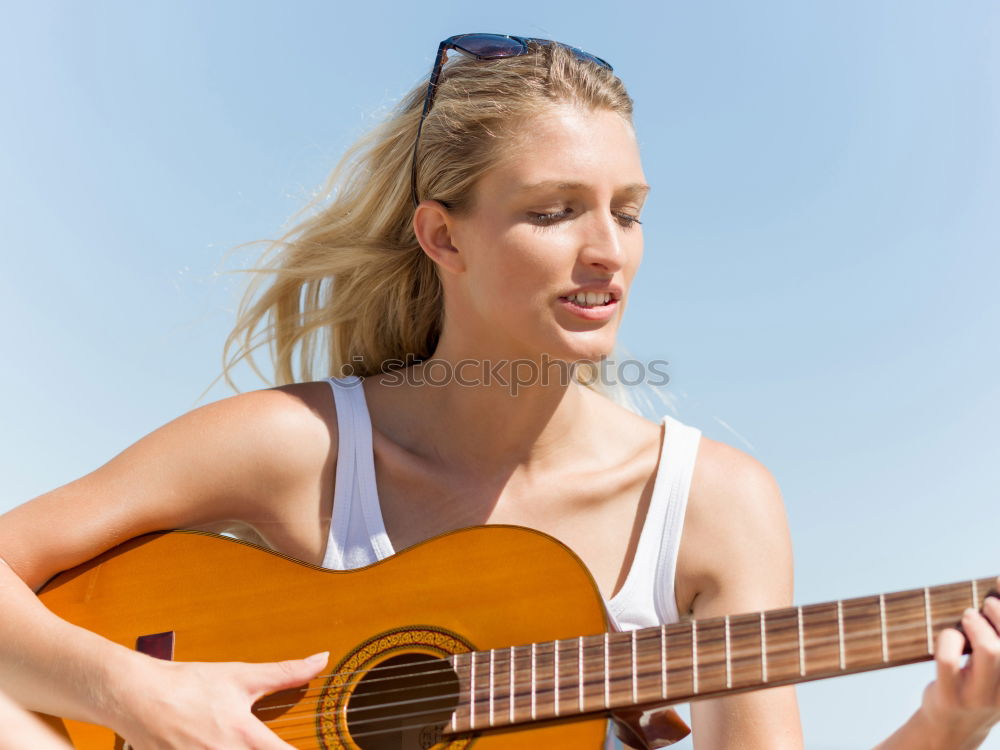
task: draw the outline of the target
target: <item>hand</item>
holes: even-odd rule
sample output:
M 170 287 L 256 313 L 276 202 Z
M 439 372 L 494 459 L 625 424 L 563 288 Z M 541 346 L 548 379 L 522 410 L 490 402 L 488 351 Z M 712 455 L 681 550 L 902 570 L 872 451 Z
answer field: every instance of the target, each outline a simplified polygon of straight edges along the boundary
M 949 628 L 939 633 L 936 646 L 937 679 L 925 689 L 921 709 L 934 731 L 940 731 L 943 744 L 939 747 L 960 750 L 968 750 L 979 746 L 994 725 L 1000 722 L 1000 611 L 1000 599 L 993 596 L 986 598 L 982 614 L 972 609 L 966 610 L 960 622 L 972 648 L 972 653 L 963 667 L 962 655 L 965 639 L 957 629 Z
M 112 725 L 131 747 L 141 750 L 208 750 L 213 747 L 231 750 L 288 750 L 293 747 L 281 739 L 252 714 L 251 707 L 260 697 L 277 691 L 302 685 L 320 673 L 327 663 L 329 654 L 323 653 L 303 659 L 269 663 L 251 663 L 178 662 L 151 660 L 125 683 L 116 686 L 120 693 L 119 720 Z

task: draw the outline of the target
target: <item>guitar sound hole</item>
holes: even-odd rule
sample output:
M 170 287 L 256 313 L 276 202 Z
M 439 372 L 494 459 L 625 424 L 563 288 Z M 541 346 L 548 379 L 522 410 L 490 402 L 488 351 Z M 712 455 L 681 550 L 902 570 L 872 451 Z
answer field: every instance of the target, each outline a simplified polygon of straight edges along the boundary
M 410 653 L 395 656 L 381 662 L 361 679 L 350 697 L 347 707 L 347 725 L 352 739 L 361 750 L 424 750 L 441 741 L 441 731 L 450 718 L 457 704 L 459 683 L 457 676 L 447 661 L 427 654 Z

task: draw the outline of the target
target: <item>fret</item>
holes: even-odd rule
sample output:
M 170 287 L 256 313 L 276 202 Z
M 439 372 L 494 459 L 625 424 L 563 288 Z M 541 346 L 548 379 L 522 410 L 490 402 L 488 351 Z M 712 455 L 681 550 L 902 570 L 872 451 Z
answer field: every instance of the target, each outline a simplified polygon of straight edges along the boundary
M 560 645 L 559 640 L 556 640 L 554 645 L 553 658 L 554 663 L 553 670 L 553 705 L 554 715 L 558 717 L 560 714 L 560 666 L 559 651 Z
M 835 602 L 802 606 L 802 618 L 804 638 L 804 658 L 805 676 L 833 675 L 840 671 L 840 632 L 838 616 L 838 607 Z
M 470 659 L 469 680 L 470 706 L 469 717 L 469 729 L 475 729 L 476 707 L 476 691 L 475 672 L 476 652 L 472 651 L 469 655 Z
M 536 643 L 531 643 L 530 648 L 530 716 L 533 721 L 537 718 L 536 702 Z
M 763 617 L 756 613 L 730 616 L 728 620 L 730 639 L 730 657 L 733 688 L 753 686 L 766 682 L 766 649 L 762 648 Z
M 579 703 L 579 711 L 582 713 L 585 709 L 585 700 L 584 657 L 584 639 L 581 635 L 578 640 L 578 681 Z
M 452 666 L 458 677 L 460 686 L 459 692 L 461 695 L 461 690 L 462 674 L 460 670 L 460 661 L 461 653 L 457 653 L 453 655 L 451 660 Z M 461 707 L 461 701 L 459 701 L 459 706 L 452 712 L 450 722 L 452 732 L 457 731 L 458 725 L 458 714 Z M 471 695 L 470 697 L 469 705 L 471 706 Z
M 765 612 L 767 668 L 769 682 L 782 682 L 792 680 L 799 676 L 798 619 L 797 608 L 789 607 Z
M 511 724 L 515 723 L 516 717 L 515 709 L 516 691 L 516 652 L 515 647 L 511 646 L 509 650 L 509 720 Z
M 766 684 L 768 681 L 767 652 L 766 625 L 766 618 L 764 612 L 761 612 L 759 616 L 760 618 L 760 638 L 761 668 L 762 676 L 761 681 Z
M 692 620 L 691 625 L 691 647 L 692 669 L 693 692 L 696 696 L 699 692 L 699 686 L 697 636 L 697 628 L 698 624 L 697 620 Z
M 846 668 L 846 653 L 844 639 L 843 607 L 840 599 L 836 601 L 837 610 L 838 640 L 839 668 L 843 672 Z
M 727 614 L 724 619 L 725 635 L 725 658 L 726 680 L 726 688 L 729 689 L 732 687 L 732 668 L 730 620 Z
M 695 631 L 697 660 L 696 675 L 699 694 L 713 693 L 725 690 L 727 685 L 726 628 L 726 619 L 721 617 L 699 620 Z
M 667 650 L 667 656 L 666 661 L 668 674 L 667 678 L 668 700 L 678 698 L 687 698 L 694 694 L 692 651 L 692 620 L 666 625 L 667 640 L 670 646 Z
M 888 642 L 886 627 L 886 621 L 885 600 L 884 595 L 880 594 L 878 598 L 879 604 L 880 636 L 882 660 L 884 664 L 889 661 Z
M 971 595 L 972 601 L 971 606 L 973 609 L 980 610 L 980 603 L 978 589 L 978 585 L 977 581 L 973 579 L 970 583 L 971 585 Z
M 489 655 L 489 699 L 488 708 L 489 724 L 492 728 L 495 722 L 495 707 L 494 703 L 495 693 L 495 685 L 494 681 L 495 673 L 495 650 L 490 648 Z
M 800 676 L 805 676 L 805 656 L 804 633 L 804 624 L 802 606 L 797 607 L 798 648 L 799 660 L 799 672 Z
M 934 654 L 933 632 L 931 605 L 929 590 L 926 586 L 923 590 L 924 600 L 924 613 L 926 628 L 927 654 Z
M 667 639 L 666 626 L 662 624 L 660 628 L 661 672 L 661 698 L 666 700 L 668 691 L 667 672 Z
M 610 679 L 609 670 L 610 666 L 609 641 L 609 634 L 605 631 L 603 643 L 603 673 L 604 695 L 604 708 L 610 708 Z
M 843 668 L 850 670 L 868 667 L 881 663 L 881 642 L 879 608 L 879 598 L 875 596 L 848 599 L 843 601 L 841 609 L 844 633 L 845 652 Z
M 638 687 L 637 664 L 637 657 L 636 630 L 631 630 L 631 671 L 632 693 L 632 704 L 638 703 Z

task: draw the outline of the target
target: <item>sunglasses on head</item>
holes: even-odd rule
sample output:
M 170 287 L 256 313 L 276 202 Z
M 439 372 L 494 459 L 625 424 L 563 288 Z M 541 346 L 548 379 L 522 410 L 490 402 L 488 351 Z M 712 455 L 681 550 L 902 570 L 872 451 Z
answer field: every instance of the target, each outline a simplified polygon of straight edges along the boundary
M 550 40 L 509 35 L 482 33 L 453 35 L 440 43 L 430 78 L 414 145 L 411 173 L 411 196 L 415 209 L 419 203 L 416 191 L 416 163 L 419 140 L 423 122 L 432 107 L 447 50 L 454 49 L 478 60 L 490 60 L 525 55 L 530 52 L 529 43 L 544 45 L 558 44 L 574 53 L 578 59 L 594 63 L 612 72 L 612 66 L 604 60 L 577 48 Z

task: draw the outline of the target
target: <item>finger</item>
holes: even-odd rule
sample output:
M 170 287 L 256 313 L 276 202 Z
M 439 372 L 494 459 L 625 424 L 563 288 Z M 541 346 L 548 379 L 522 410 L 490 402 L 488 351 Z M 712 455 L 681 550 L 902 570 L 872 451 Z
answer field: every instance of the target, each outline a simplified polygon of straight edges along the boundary
M 982 612 L 984 616 L 992 625 L 995 630 L 1000 634 L 1000 597 L 994 596 L 988 596 L 983 605 Z
M 254 750 L 295 750 L 294 746 L 283 740 L 263 723 L 258 722 L 257 727 L 253 732 L 249 738 L 251 746 Z M 289 730 L 301 738 L 302 734 L 302 726 L 289 728 Z
M 247 665 L 247 688 L 255 700 L 266 694 L 302 685 L 320 673 L 329 660 L 329 652 L 323 652 L 304 659 L 298 659 L 262 664 Z
M 966 638 L 955 628 L 945 628 L 938 635 L 935 652 L 937 680 L 943 694 L 950 701 L 957 701 L 959 688 L 962 652 Z
M 1000 665 L 1000 637 L 986 618 L 971 607 L 962 614 L 962 625 L 972 647 L 972 654 L 970 658 L 970 687 L 974 694 L 984 701 L 992 702 L 997 683 L 997 672 Z

